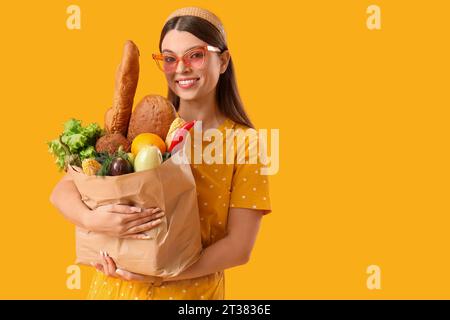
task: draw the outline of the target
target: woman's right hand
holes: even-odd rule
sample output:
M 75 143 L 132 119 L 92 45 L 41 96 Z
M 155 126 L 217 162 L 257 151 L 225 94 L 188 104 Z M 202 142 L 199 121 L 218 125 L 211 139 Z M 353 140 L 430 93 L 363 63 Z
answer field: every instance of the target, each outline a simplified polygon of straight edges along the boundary
M 165 213 L 159 208 L 151 208 L 143 209 L 136 207 L 125 205 L 103 205 L 105 206 L 100 206 L 90 212 L 86 222 L 86 226 L 89 230 L 105 234 L 116 237 L 132 239 L 149 239 L 149 236 L 145 232 L 149 231 L 160 224 Z

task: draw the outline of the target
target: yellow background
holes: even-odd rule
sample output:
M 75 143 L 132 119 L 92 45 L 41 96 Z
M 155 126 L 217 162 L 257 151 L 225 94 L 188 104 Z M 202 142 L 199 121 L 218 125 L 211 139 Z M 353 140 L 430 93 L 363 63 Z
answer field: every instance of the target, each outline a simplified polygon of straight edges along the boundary
M 166 81 L 151 59 L 151 53 L 157 51 L 160 31 L 167 15 L 176 8 L 188 5 L 204 6 L 221 17 L 228 33 L 230 50 L 235 63 L 240 91 L 247 109 L 258 128 L 280 128 L 280 172 L 271 179 L 272 214 L 265 217 L 250 264 L 227 271 L 226 294 L 227 299 L 374 298 L 450 298 L 449 217 L 449 62 L 449 1 L 161 1 L 99 1 L 75 0 L 71 1 L 26 1 L 2 3 L 0 12 L 1 48 L 1 133 L 3 137 L 1 163 L 3 181 L 0 232 L 0 298 L 37 298 L 76 299 L 85 297 L 91 274 L 90 268 L 82 268 L 82 290 L 66 289 L 66 268 L 74 262 L 74 243 L 73 226 L 66 222 L 48 200 L 52 188 L 61 176 L 47 151 L 45 142 L 57 136 L 66 120 L 72 117 L 103 124 L 103 114 L 112 102 L 115 69 L 120 59 L 123 41 L 133 39 L 141 50 L 141 74 L 136 100 L 149 93 L 166 94 Z M 381 7 L 382 30 L 371 31 L 366 28 L 366 9 L 372 3 Z M 66 9 L 72 3 L 81 7 L 81 30 L 67 30 Z M 381 267 L 381 290 L 368 290 L 366 269 L 371 263 Z

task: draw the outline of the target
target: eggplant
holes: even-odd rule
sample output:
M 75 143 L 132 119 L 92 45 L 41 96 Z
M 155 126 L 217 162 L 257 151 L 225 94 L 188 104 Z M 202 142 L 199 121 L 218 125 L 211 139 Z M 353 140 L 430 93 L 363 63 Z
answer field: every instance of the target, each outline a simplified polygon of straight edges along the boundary
M 130 162 L 125 159 L 121 157 L 117 157 L 112 160 L 112 161 L 109 168 L 109 175 L 112 176 L 116 176 L 131 173 L 133 172 L 133 168 Z

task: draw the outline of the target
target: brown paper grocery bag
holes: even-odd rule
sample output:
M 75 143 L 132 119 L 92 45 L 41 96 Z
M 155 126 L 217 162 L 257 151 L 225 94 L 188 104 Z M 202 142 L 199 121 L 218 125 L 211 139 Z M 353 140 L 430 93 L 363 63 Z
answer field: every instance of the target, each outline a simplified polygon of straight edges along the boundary
M 146 233 L 151 236 L 148 240 L 121 239 L 79 228 L 76 229 L 76 247 L 77 263 L 89 265 L 93 262 L 100 262 L 100 250 L 106 251 L 115 261 L 119 268 L 132 272 L 166 278 L 176 276 L 198 260 L 202 249 L 200 225 L 195 181 L 190 166 L 187 162 L 179 164 L 174 158 L 170 158 L 154 169 L 117 176 L 89 176 L 84 174 L 81 168 L 69 166 L 68 170 L 73 178 L 85 204 L 92 209 L 102 205 L 111 204 L 122 204 L 131 205 L 143 208 L 158 207 L 165 211 L 161 224 Z

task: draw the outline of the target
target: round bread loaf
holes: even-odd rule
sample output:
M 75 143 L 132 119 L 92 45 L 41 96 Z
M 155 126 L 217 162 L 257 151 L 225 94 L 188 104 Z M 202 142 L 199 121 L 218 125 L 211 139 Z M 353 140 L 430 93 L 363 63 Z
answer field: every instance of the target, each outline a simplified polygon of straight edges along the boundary
M 131 142 L 135 137 L 141 133 L 153 133 L 158 135 L 164 142 L 171 124 L 176 117 L 177 116 L 175 108 L 169 100 L 159 95 L 147 95 L 138 103 L 132 113 L 129 125 L 127 139 Z
M 113 154 L 120 148 L 118 147 L 122 146 L 124 152 L 129 152 L 131 146 L 128 140 L 120 133 L 107 133 L 107 134 L 99 138 L 96 143 L 96 147 L 95 148 L 97 152 L 108 152 L 109 154 Z

